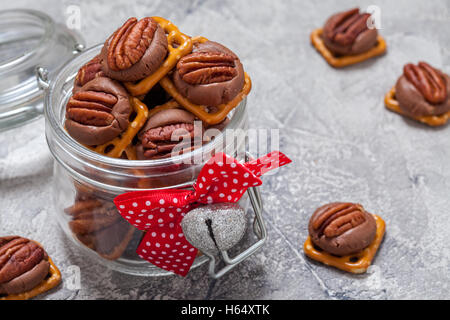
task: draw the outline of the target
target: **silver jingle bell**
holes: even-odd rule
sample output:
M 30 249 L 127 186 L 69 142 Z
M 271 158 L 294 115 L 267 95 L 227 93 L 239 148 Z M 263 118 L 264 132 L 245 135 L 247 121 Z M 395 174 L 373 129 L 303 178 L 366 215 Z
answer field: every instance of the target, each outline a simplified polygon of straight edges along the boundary
M 193 246 L 203 252 L 212 254 L 218 251 L 225 251 L 233 247 L 241 240 L 245 233 L 246 229 L 246 215 L 244 210 L 238 204 L 232 203 L 218 203 L 203 206 L 192 210 L 186 214 L 181 223 L 181 227 L 186 238 Z

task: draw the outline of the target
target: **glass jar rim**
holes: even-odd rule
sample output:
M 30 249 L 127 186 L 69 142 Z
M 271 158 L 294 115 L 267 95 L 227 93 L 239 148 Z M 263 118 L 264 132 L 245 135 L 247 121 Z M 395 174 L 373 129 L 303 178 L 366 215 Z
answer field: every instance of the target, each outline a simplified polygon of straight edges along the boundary
M 63 65 L 56 76 L 51 80 L 48 88 L 45 94 L 45 100 L 44 109 L 45 117 L 58 138 L 72 151 L 83 156 L 87 159 L 94 162 L 99 166 L 104 166 L 119 167 L 129 169 L 140 167 L 161 167 L 177 163 L 183 163 L 189 160 L 209 153 L 222 144 L 224 140 L 224 131 L 215 137 L 214 140 L 190 152 L 185 153 L 172 157 L 160 159 L 148 160 L 131 160 L 109 157 L 98 153 L 84 146 L 71 137 L 64 128 L 62 123 L 58 121 L 58 117 L 51 105 L 51 99 L 55 92 L 56 85 L 61 81 L 67 81 L 67 79 L 61 79 L 62 75 L 70 69 L 74 62 L 83 55 L 92 54 L 96 51 L 99 52 L 104 43 L 100 43 L 85 50 Z M 246 96 L 234 110 L 227 128 L 241 128 L 241 123 L 246 120 L 244 118 L 246 107 Z M 52 152 L 56 159 L 58 157 Z M 227 146 L 223 146 L 225 150 Z

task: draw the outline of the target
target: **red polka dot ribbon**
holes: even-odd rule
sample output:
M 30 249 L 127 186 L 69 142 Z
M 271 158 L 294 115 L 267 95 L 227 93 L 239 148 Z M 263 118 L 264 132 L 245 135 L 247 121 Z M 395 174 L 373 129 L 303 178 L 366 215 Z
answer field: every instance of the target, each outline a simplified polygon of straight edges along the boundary
M 290 163 L 290 159 L 280 152 L 274 151 L 263 157 L 241 164 L 235 159 L 223 153 L 217 154 L 208 161 L 201 170 L 192 190 L 166 189 L 150 191 L 139 191 L 122 194 L 115 198 L 114 202 L 121 216 L 138 229 L 146 232 L 137 249 L 138 255 L 156 266 L 168 271 L 184 276 L 187 274 L 197 254 L 198 250 L 189 243 L 184 236 L 180 223 L 186 213 L 202 204 L 226 202 L 237 202 L 249 187 L 254 187 L 262 184 L 260 176 L 266 172 Z

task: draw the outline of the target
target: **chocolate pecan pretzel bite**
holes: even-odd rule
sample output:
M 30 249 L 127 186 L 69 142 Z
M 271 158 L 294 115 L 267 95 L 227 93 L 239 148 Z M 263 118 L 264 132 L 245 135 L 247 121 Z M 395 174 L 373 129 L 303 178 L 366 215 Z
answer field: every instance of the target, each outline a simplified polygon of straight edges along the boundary
M 122 85 L 118 82 L 105 77 L 97 77 L 87 83 L 72 96 L 69 100 L 66 107 L 66 117 L 65 126 L 67 131 L 74 139 L 83 144 L 89 146 L 97 145 L 105 143 L 116 137 L 128 128 L 129 118 L 132 110 L 127 92 Z
M 424 62 L 420 62 L 416 65 L 409 63 L 404 66 L 403 74 L 398 80 L 395 86 L 385 97 L 385 102 L 388 109 L 431 126 L 437 126 L 445 124 L 448 120 L 450 116 L 450 77 L 439 70 Z
M 371 15 L 367 13 L 360 13 L 358 8 L 355 8 L 348 11 L 335 14 L 328 19 L 323 28 L 323 33 L 322 37 L 327 48 L 335 55 L 356 55 L 367 51 L 375 46 L 377 42 L 378 31 L 375 29 L 368 29 L 367 22 Z
M 82 87 L 90 81 L 97 77 L 104 76 L 102 69 L 101 63 L 102 61 L 101 57 L 98 55 L 91 60 L 80 68 L 78 72 L 74 81 L 74 85 L 72 93 L 74 94 L 79 91 Z
M 342 256 L 358 252 L 368 246 L 374 239 L 376 231 L 376 225 L 373 216 L 366 212 L 360 205 L 349 203 L 331 203 L 317 209 L 311 218 L 308 229 L 313 243 L 327 252 L 338 256 Z
M 210 41 L 202 37 L 197 37 L 193 39 L 194 45 L 193 52 L 180 59 L 171 77 L 166 76 L 160 82 L 161 86 L 184 108 L 192 113 L 207 125 L 215 125 L 225 121 L 228 113 L 240 103 L 251 90 L 251 81 L 248 75 L 244 71 L 241 63 L 238 57 L 231 51 L 225 47 L 215 42 Z
M 48 256 L 44 249 L 37 243 L 28 239 L 17 236 L 9 236 L 5 237 L 0 237 L 0 300 L 26 300 L 51 289 L 59 284 L 61 279 L 61 275 L 59 271 Z
M 194 125 L 195 117 L 190 113 L 182 109 L 172 108 L 159 111 L 150 118 L 147 123 L 138 136 L 140 142 L 137 146 L 137 158 L 140 160 L 154 159 L 170 157 L 173 150 L 176 147 L 180 148 L 179 152 L 183 153 L 194 149 L 195 129 Z M 186 139 L 189 141 L 186 145 L 179 145 Z M 201 136 L 197 138 L 201 140 Z
M 309 236 L 304 245 L 304 250 L 306 255 L 313 259 L 349 272 L 356 273 L 362 273 L 366 271 L 372 260 L 380 244 L 383 237 L 385 228 L 384 222 L 380 217 L 370 214 L 360 204 L 335 202 L 323 206 L 317 209 L 310 219 L 308 228 L 309 232 Z
M 314 30 L 311 35 L 311 41 L 316 48 L 323 56 L 329 64 L 335 67 L 342 67 L 360 62 L 384 53 L 386 49 L 385 41 L 378 33 L 377 28 L 368 28 L 368 21 L 372 15 L 365 13 L 360 13 L 359 7 L 332 15 L 326 22 L 323 28 Z
M 133 17 L 127 20 L 105 43 L 100 55 L 102 60 L 102 69 L 106 76 L 121 81 L 138 81 L 154 73 L 162 64 L 168 52 L 168 43 L 163 29 L 152 17 L 146 17 L 140 20 Z
M 241 91 L 244 85 L 244 70 L 242 64 L 237 56 L 232 51 L 218 43 L 211 41 L 195 44 L 192 53 L 180 59 L 173 74 L 173 79 L 176 89 L 186 98 L 193 103 L 210 107 L 215 107 L 230 101 Z

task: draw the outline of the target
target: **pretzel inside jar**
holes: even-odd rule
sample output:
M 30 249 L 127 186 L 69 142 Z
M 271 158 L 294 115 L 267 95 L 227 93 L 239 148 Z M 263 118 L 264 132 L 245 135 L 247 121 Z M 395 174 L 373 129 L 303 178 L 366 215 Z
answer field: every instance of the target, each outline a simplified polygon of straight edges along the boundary
M 94 148 L 96 152 L 107 156 L 117 158 L 121 157 L 125 151 L 126 155 L 131 157 L 130 161 L 131 160 L 136 159 L 135 151 L 132 145 L 132 141 L 139 131 L 145 124 L 149 116 L 149 112 L 147 106 L 138 99 L 134 97 L 130 98 L 130 102 L 134 111 L 136 115 L 134 119 L 129 125 L 126 131 L 119 137 L 117 137 L 111 141 L 104 144 L 98 146 Z
M 173 83 L 168 77 L 164 77 L 160 82 L 161 86 L 182 106 L 189 111 L 195 115 L 200 119 L 210 125 L 214 125 L 219 123 L 223 121 L 227 116 L 229 112 L 235 108 L 248 94 L 251 90 L 251 80 L 247 73 L 245 76 L 245 82 L 244 86 L 239 94 L 232 100 L 225 104 L 222 104 L 216 107 L 214 112 L 208 112 L 207 106 L 197 105 L 191 102 L 181 94 L 178 92 Z
M 152 17 L 164 30 L 167 34 L 168 47 L 169 53 L 165 61 L 156 72 L 135 84 L 130 82 L 125 83 L 127 90 L 134 96 L 144 95 L 166 75 L 174 68 L 179 59 L 192 51 L 193 44 L 191 38 L 180 32 L 178 28 L 172 22 L 160 17 Z

